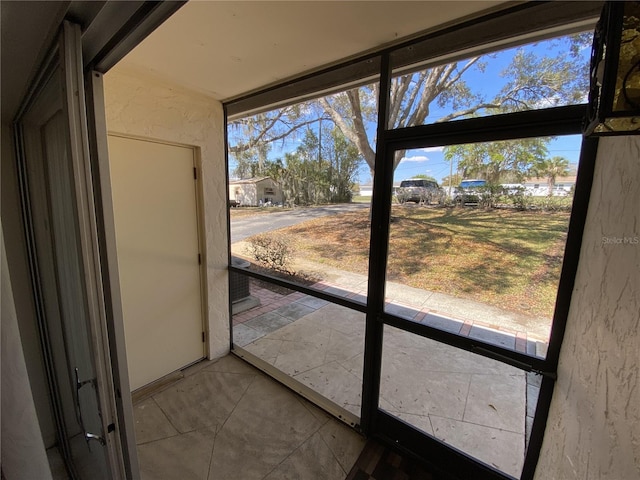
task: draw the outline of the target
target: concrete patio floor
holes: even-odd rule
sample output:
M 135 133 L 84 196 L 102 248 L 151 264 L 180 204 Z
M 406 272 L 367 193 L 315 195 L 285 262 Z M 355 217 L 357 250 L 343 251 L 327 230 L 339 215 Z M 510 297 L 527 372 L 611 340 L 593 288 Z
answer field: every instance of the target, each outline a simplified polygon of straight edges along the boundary
M 423 431 L 515 477 L 520 476 L 539 389 L 539 380 L 536 376 L 497 361 L 466 352 L 386 325 L 384 334 L 380 408 Z M 234 343 L 354 414 L 360 417 L 365 321 L 365 314 L 296 292 L 281 294 L 254 285 L 250 293 L 260 299 L 260 305 L 234 316 Z M 527 326 L 515 329 L 522 320 L 497 309 L 470 302 L 450 306 L 455 302 L 440 294 L 405 288 L 395 290 L 397 298 L 391 299 L 385 309 L 401 317 L 531 354 L 544 356 L 547 344 L 526 332 Z M 331 278 L 335 283 L 321 282 L 313 286 L 338 295 L 364 299 L 363 284 L 357 282 L 358 276 L 346 275 Z M 441 310 L 461 309 L 445 316 Z M 501 323 L 492 326 L 488 319 Z M 386 291 L 394 294 L 393 286 Z
M 180 379 L 136 401 L 134 405 L 134 415 L 137 445 L 142 480 L 226 480 L 231 479 L 254 480 L 343 480 L 357 459 L 365 443 L 365 439 L 349 427 L 336 420 L 293 392 L 233 355 L 229 355 L 217 361 L 204 361 L 183 371 Z

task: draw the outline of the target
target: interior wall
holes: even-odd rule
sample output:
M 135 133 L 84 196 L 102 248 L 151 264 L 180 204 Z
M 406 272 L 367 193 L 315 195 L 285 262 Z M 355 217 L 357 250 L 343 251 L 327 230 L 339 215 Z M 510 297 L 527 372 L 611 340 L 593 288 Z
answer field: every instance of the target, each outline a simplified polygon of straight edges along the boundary
M 7 255 L 7 264 L 2 266 L 9 269 L 20 337 L 30 385 L 32 391 L 40 426 L 46 447 L 52 446 L 56 440 L 55 425 L 51 411 L 51 405 L 42 353 L 40 347 L 40 339 L 32 294 L 21 212 L 17 175 L 11 125 L 2 123 L 1 132 L 1 209 L 2 223 L 5 229 L 4 238 Z
M 570 312 L 558 366 L 558 380 L 555 388 L 542 449 L 535 477 L 540 480 L 598 479 L 613 480 L 640 478 L 640 283 L 640 136 L 602 138 L 599 144 L 593 185 Z
M 12 289 L 12 284 L 7 266 L 7 258 L 5 250 L 3 230 L 0 225 L 0 267 L 1 275 L 0 284 L 1 288 L 0 299 L 2 324 L 0 333 L 1 341 L 1 410 L 2 414 L 1 433 L 1 461 L 3 477 L 9 479 L 28 478 L 48 480 L 52 478 L 39 424 L 33 397 L 28 379 Z
M 110 132 L 197 147 L 201 158 L 202 218 L 205 242 L 203 255 L 206 267 L 207 329 L 209 340 L 209 358 L 217 358 L 229 352 L 230 336 L 228 302 L 228 260 L 226 167 L 224 149 L 224 118 L 222 104 L 212 98 L 175 86 L 162 83 L 152 77 L 129 71 L 120 67 L 114 67 L 104 78 L 107 127 Z

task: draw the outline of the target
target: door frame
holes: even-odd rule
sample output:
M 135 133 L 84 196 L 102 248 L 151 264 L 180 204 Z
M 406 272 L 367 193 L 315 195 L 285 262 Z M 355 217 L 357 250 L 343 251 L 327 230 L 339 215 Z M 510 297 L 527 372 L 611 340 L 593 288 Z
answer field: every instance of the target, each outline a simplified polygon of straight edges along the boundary
M 81 273 L 87 304 L 87 324 L 96 377 L 90 382 L 95 386 L 103 432 L 94 432 L 103 438 L 109 472 L 113 478 L 135 478 L 139 476 L 136 456 L 132 410 L 126 406 L 130 399 L 127 375 L 114 375 L 120 364 L 126 366 L 126 359 L 111 349 L 110 333 L 118 331 L 117 320 L 108 319 L 107 309 L 113 305 L 106 293 L 105 283 L 109 282 L 108 273 L 103 270 L 99 233 L 100 222 L 97 215 L 101 208 L 94 197 L 95 176 L 90 156 L 87 108 L 84 91 L 85 77 L 82 65 L 82 49 L 81 30 L 79 25 L 64 21 L 60 29 L 58 40 L 52 47 L 14 122 L 15 139 L 22 211 L 33 292 L 52 403 L 61 452 L 73 475 L 77 474 L 74 469 L 70 451 L 67 447 L 60 395 L 55 369 L 47 320 L 45 316 L 40 271 L 38 264 L 26 165 L 24 130 L 21 123 L 37 100 L 53 74 L 59 68 L 62 79 L 63 110 L 68 127 L 68 153 L 72 167 L 72 179 L 75 202 Z M 101 108 L 93 100 L 92 112 Z M 102 134 L 96 129 L 94 140 Z
M 96 272 L 96 283 L 102 286 L 102 297 L 98 297 L 104 315 L 102 345 L 104 351 L 110 354 L 102 366 L 112 374 L 111 393 L 115 398 L 115 415 L 119 423 L 117 430 L 121 449 L 113 454 L 124 466 L 124 478 L 140 478 L 135 438 L 135 433 L 126 357 L 113 226 L 113 219 L 105 205 L 111 205 L 110 187 L 101 174 L 108 169 L 106 142 L 105 108 L 102 75 L 116 64 L 151 33 L 185 4 L 187 0 L 169 0 L 162 2 L 145 0 L 141 2 L 105 2 L 97 8 L 65 7 L 60 16 L 51 22 L 51 31 L 38 58 L 39 67 L 26 81 L 26 91 L 13 92 L 21 96 L 20 105 L 12 122 L 20 213 L 26 244 L 25 272 L 30 278 L 37 328 L 40 338 L 40 349 L 45 359 L 51 356 L 47 334 L 47 325 L 43 320 L 42 301 L 38 266 L 28 249 L 33 249 L 33 230 L 28 221 L 30 210 L 24 165 L 21 161 L 25 151 L 18 119 L 26 112 L 50 74 L 57 49 L 55 28 L 62 29 L 62 15 L 70 16 L 84 26 L 83 35 L 78 41 L 77 58 L 84 60 L 84 79 L 81 73 L 77 78 L 77 86 L 85 83 L 84 128 L 88 138 L 88 159 L 84 164 L 89 175 L 85 177 L 86 191 L 94 196 L 87 201 L 93 202 L 94 229 L 89 237 L 93 250 L 94 267 L 99 267 Z M 45 366 L 46 386 L 55 386 L 54 372 Z M 51 398 L 54 417 L 61 413 L 56 405 L 58 400 Z M 83 149 L 86 156 L 87 144 L 84 141 Z

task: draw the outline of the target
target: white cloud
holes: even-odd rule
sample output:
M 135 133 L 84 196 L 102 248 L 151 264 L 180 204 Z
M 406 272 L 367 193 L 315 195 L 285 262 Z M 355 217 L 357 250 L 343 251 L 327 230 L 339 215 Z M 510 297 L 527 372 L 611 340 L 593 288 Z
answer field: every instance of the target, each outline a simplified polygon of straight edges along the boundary
M 401 159 L 401 163 L 410 162 L 425 162 L 429 160 L 430 159 L 426 156 L 414 156 L 410 157 L 404 157 Z
M 418 149 L 418 151 L 427 152 L 440 152 L 444 150 L 444 147 L 442 146 L 435 146 L 433 147 L 429 147 Z

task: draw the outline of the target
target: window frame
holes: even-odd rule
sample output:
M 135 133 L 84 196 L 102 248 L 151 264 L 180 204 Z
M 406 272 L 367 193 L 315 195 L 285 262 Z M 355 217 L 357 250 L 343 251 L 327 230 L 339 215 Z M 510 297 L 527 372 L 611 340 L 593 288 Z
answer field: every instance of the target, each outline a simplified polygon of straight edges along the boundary
M 373 184 L 367 303 L 358 302 L 281 279 L 232 266 L 229 258 L 229 270 L 320 298 L 367 314 L 365 345 L 361 421 L 360 428 L 366 433 L 411 454 L 440 459 L 453 473 L 462 477 L 501 479 L 513 478 L 477 460 L 420 432 L 378 408 L 382 354 L 382 332 L 385 324 L 542 375 L 542 383 L 521 479 L 532 479 L 540 452 L 557 372 L 559 356 L 570 306 L 591 189 L 598 139 L 583 139 L 580 162 L 547 355 L 542 359 L 412 322 L 384 311 L 386 266 L 393 181 L 393 156 L 396 150 L 467 143 L 581 133 L 587 104 L 565 106 L 393 129 L 388 128 L 391 78 L 404 66 L 409 70 L 457 59 L 551 37 L 583 31 L 596 23 L 603 2 L 529 2 L 437 30 L 400 44 L 385 47 L 357 58 L 223 103 L 225 114 L 225 147 L 227 143 L 227 121 L 367 84 L 379 79 L 379 87 L 375 174 Z

